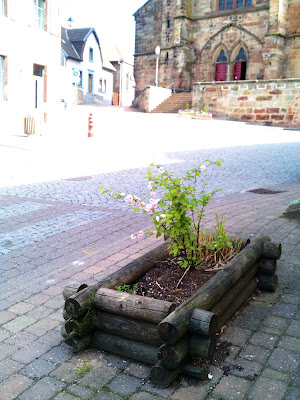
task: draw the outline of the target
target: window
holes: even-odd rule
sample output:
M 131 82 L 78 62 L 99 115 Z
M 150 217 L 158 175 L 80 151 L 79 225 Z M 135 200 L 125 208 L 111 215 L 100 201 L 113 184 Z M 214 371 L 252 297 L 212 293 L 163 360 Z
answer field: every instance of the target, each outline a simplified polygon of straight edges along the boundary
M 165 65 L 168 65 L 169 63 L 169 55 L 167 51 L 166 53 L 165 60 L 164 61 Z
M 6 0 L 0 0 L 0 15 L 6 16 Z
M 93 62 L 93 48 L 89 48 L 89 61 Z
M 219 10 L 227 10 L 245 7 L 251 6 L 252 0 L 219 0 Z
M 226 81 L 227 79 L 227 57 L 224 50 L 222 49 L 220 52 L 218 57 L 216 61 L 215 70 L 215 81 Z
M 107 83 L 106 79 L 104 79 L 100 78 L 99 83 L 99 91 L 103 93 L 106 93 L 107 87 Z
M 45 4 L 45 0 L 33 0 L 34 2 L 34 9 L 35 25 L 39 28 L 43 30 L 45 30 L 45 13 L 46 9 Z
M 129 84 L 130 76 L 128 72 L 126 75 L 126 91 L 130 90 L 129 89 Z
M 43 77 L 44 73 L 44 67 L 40 65 L 36 64 L 33 64 L 33 75 L 41 77 Z
M 94 77 L 92 72 L 89 72 L 88 75 L 88 93 L 93 93 L 94 85 Z
M 5 67 L 6 61 L 5 57 L 0 55 L 0 100 L 4 100 L 6 99 L 5 92 Z
M 233 75 L 233 79 L 236 80 L 244 80 L 247 78 L 246 77 L 247 57 L 245 53 L 245 51 L 243 47 L 241 48 L 240 48 L 239 52 L 235 59 Z

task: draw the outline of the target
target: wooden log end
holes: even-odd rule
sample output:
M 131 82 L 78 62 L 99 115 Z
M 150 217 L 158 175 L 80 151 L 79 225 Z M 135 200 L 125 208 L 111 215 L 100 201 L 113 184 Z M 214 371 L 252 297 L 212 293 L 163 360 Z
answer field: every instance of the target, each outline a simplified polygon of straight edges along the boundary
M 159 361 L 161 361 L 162 366 L 166 368 L 171 370 L 177 368 L 181 364 L 188 354 L 189 346 L 189 341 L 187 336 L 174 345 L 163 344 L 158 350 L 158 353 L 157 353 Z
M 74 328 L 73 330 L 73 324 L 72 319 L 70 319 L 66 321 L 64 325 L 65 327 L 65 331 L 66 329 L 67 334 L 71 334 L 69 333 L 73 332 Z
M 209 311 L 203 310 L 196 308 L 193 312 L 190 318 L 189 325 L 189 329 L 191 333 L 200 335 L 213 336 L 216 334 L 217 328 L 218 317 L 216 314 Z
M 275 259 L 273 259 L 261 258 L 258 263 L 258 270 L 259 274 L 266 275 L 274 275 L 276 271 L 277 265 L 277 263 Z
M 257 286 L 260 290 L 272 292 L 275 292 L 278 284 L 278 277 L 275 273 L 275 275 L 259 275 L 258 280 L 258 284 Z
M 164 367 L 163 366 L 160 361 L 155 365 L 153 366 L 150 372 L 150 379 L 152 384 L 161 388 L 167 388 L 178 376 L 180 372 L 180 367 L 177 368 L 172 370 L 169 370 Z
M 263 246 L 262 257 L 265 258 L 273 259 L 277 260 L 280 259 L 282 251 L 282 248 L 281 243 L 275 243 L 270 241 L 266 241 Z
M 189 352 L 192 357 L 202 357 L 200 358 L 211 360 L 213 357 L 215 353 L 216 347 L 216 337 L 200 336 L 191 336 L 190 341 L 189 348 Z
M 63 296 L 66 301 L 69 297 L 70 297 L 76 293 L 77 293 L 88 287 L 88 285 L 86 284 L 82 284 L 78 286 L 65 286 L 63 290 Z
M 164 320 L 158 324 L 157 328 L 159 335 L 164 342 L 170 344 L 175 344 L 177 340 L 177 326 Z
M 73 318 L 77 319 L 83 316 L 88 312 L 92 305 L 94 301 L 94 295 L 95 291 L 94 289 L 90 287 L 86 287 L 86 288 L 77 293 L 77 292 L 67 299 L 65 303 L 65 309 L 68 314 Z
M 81 337 L 75 333 L 71 333 L 67 339 L 65 339 L 65 343 L 72 347 L 73 351 L 77 353 L 78 352 L 82 351 L 88 347 L 91 343 L 91 339 L 92 339 L 91 335 L 86 335 L 88 336 Z
M 71 318 L 69 314 L 67 312 L 65 308 L 63 310 L 63 317 L 65 321 L 66 319 L 66 321 L 70 319 Z

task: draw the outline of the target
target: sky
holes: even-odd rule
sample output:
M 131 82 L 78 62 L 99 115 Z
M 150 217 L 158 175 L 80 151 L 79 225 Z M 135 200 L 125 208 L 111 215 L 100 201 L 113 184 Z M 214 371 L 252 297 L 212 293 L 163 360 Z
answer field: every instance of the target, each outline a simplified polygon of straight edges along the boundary
M 100 39 L 100 44 L 107 45 L 113 43 L 117 44 L 124 58 L 129 59 L 134 53 L 134 47 L 135 25 L 133 13 L 146 3 L 146 0 L 61 0 L 61 11 L 62 25 L 67 27 L 67 21 L 70 16 L 74 21 L 73 28 L 88 27 L 94 27 Z

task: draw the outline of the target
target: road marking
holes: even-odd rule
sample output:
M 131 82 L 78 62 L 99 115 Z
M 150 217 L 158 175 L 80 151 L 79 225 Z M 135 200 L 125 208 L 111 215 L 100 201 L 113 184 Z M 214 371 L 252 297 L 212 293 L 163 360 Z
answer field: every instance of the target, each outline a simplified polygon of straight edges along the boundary
M 89 255 L 98 254 L 99 252 L 100 251 L 87 250 L 83 250 L 82 252 Z

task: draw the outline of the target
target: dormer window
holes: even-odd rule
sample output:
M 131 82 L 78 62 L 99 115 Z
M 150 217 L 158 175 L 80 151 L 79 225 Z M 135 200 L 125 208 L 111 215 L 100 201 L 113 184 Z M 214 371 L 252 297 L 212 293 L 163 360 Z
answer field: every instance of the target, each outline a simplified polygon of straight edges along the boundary
M 252 2 L 252 0 L 219 0 L 219 5 L 218 9 L 221 10 L 227 10 L 251 6 Z
M 34 8 L 34 19 L 35 25 L 39 28 L 43 30 L 45 30 L 45 22 L 46 10 L 46 6 L 45 4 L 46 0 L 33 0 Z
M 94 61 L 93 52 L 93 48 L 89 48 L 89 61 L 93 62 Z

